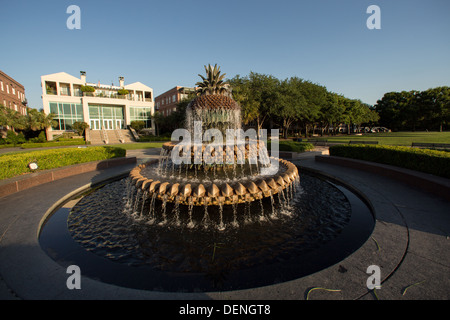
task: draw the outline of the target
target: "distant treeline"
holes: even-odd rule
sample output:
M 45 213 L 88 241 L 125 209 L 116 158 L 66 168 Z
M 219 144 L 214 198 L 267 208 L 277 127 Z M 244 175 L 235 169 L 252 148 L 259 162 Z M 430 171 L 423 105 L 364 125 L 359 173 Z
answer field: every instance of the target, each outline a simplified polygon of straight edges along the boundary
M 449 129 L 450 119 L 450 88 L 446 86 L 429 89 L 424 91 L 413 91 L 391 92 L 385 94 L 382 99 L 377 101 L 375 108 L 380 117 L 379 124 L 389 128 L 394 131 L 414 131 L 418 130 L 441 131 Z

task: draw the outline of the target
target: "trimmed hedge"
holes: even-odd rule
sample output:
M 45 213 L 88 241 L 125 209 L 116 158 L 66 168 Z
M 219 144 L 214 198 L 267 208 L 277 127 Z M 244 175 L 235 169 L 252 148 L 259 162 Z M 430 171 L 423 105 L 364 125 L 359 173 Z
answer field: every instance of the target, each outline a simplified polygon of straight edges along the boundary
M 167 141 L 171 141 L 171 137 L 157 136 L 140 136 L 139 138 L 139 142 L 154 142 Z
M 305 142 L 285 141 L 279 141 L 279 151 L 294 152 L 303 152 L 308 151 L 314 149 L 314 145 L 310 143 Z M 268 141 L 267 144 L 268 151 L 272 150 L 271 149 L 271 141 Z
M 32 172 L 27 165 L 31 162 L 35 162 L 38 164 L 39 170 L 45 170 L 94 161 L 97 161 L 126 156 L 126 150 L 121 148 L 113 147 L 90 147 L 86 148 L 69 148 L 44 150 L 2 155 L 0 157 L 0 179 L 4 179 L 9 178 L 23 174 Z
M 329 147 L 330 156 L 336 156 L 356 159 L 396 166 L 448 178 L 450 178 L 450 153 L 443 151 L 396 146 L 376 145 L 337 145 Z

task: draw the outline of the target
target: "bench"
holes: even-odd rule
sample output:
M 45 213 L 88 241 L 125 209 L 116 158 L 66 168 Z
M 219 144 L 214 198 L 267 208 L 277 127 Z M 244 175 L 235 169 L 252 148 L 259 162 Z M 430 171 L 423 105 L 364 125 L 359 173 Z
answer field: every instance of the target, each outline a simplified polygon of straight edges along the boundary
M 413 141 L 412 146 L 412 147 L 425 148 L 446 149 L 450 149 L 450 144 L 438 143 L 414 143 Z
M 349 144 L 378 144 L 378 141 L 360 141 L 356 140 L 358 141 L 349 141 Z

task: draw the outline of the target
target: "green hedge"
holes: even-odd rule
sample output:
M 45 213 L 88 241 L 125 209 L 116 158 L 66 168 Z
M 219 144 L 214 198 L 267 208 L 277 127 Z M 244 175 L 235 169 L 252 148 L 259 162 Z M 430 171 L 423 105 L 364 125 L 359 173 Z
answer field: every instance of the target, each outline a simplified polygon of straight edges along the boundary
M 443 177 L 450 178 L 450 153 L 442 151 L 407 147 L 379 145 L 337 145 L 329 147 L 330 156 L 336 156 L 356 159 L 391 165 L 431 174 Z
M 279 141 L 279 151 L 296 152 L 303 152 L 311 150 L 314 148 L 314 145 L 310 143 L 305 142 L 285 141 Z M 268 141 L 267 146 L 267 147 L 270 152 L 271 148 L 271 143 L 272 142 Z
M 139 142 L 152 142 L 167 141 L 171 141 L 171 137 L 157 136 L 143 136 L 139 137 Z
M 35 162 L 39 165 L 39 170 L 45 170 L 82 163 L 109 159 L 119 157 L 126 157 L 126 150 L 121 148 L 111 147 L 88 147 L 86 148 L 68 148 L 43 150 L 10 154 L 0 155 L 0 165 L 1 169 L 0 174 L 0 179 L 4 179 L 32 172 L 28 167 L 29 162 Z

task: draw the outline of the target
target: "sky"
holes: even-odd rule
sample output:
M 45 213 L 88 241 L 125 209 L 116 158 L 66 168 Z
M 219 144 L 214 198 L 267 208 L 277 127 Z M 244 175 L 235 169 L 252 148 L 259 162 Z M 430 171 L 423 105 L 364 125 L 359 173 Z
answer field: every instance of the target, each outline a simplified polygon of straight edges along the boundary
M 10 1 L 0 0 L 0 32 L 1 36 L 0 69 L 24 85 L 29 107 L 42 108 L 40 76 L 63 71 L 79 78 L 80 71 L 86 71 L 87 82 L 118 85 L 118 76 L 124 76 L 126 85 L 138 81 L 154 89 L 154 97 L 176 86 L 194 86 L 204 72 L 204 65 L 218 64 L 228 79 L 238 75 L 243 77 L 253 72 L 272 75 L 280 79 L 298 77 L 325 86 L 328 90 L 372 105 L 388 91 L 421 90 L 450 84 L 450 0 L 279 0 L 275 1 L 259 0 L 176 0 L 140 1 L 72 0 Z M 65 12 L 71 4 L 80 7 L 80 29 L 69 29 L 66 22 L 73 14 Z M 366 13 L 370 4 L 380 7 L 380 29 L 369 29 L 366 23 L 373 13 Z

